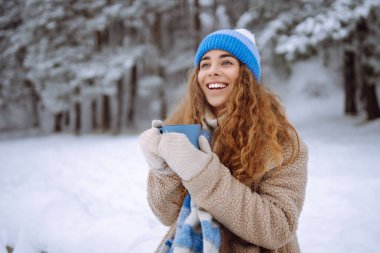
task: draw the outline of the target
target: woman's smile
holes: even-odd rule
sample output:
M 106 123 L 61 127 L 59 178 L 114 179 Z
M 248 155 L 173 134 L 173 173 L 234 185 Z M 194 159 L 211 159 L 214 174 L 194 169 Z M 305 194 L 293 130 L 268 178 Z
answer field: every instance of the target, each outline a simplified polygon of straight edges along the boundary
M 207 84 L 208 89 L 213 90 L 218 90 L 226 88 L 229 85 L 226 83 L 222 83 L 214 82 L 216 83 L 211 83 Z

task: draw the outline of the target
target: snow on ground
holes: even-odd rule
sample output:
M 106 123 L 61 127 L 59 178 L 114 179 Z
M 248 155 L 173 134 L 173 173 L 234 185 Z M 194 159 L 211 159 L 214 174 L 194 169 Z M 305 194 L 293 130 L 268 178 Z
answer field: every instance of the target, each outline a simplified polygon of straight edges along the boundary
M 309 177 L 307 189 L 305 206 L 301 216 L 298 234 L 302 251 L 307 253 L 332 252 L 380 252 L 377 242 L 380 235 L 380 203 L 376 202 L 378 192 L 380 192 L 380 120 L 365 125 L 362 120 L 353 118 L 344 118 L 339 115 L 339 110 L 333 110 L 326 113 L 324 117 L 312 118 L 303 122 L 299 122 L 299 129 L 309 148 Z
M 166 231 L 165 227 L 159 224 L 150 210 L 146 200 L 146 177 L 148 171 L 137 144 L 137 136 L 104 136 L 90 135 L 77 137 L 69 135 L 55 135 L 46 137 L 38 137 L 21 140 L 9 140 L 0 142 L 0 253 L 5 252 L 5 244 L 15 248 L 15 253 L 38 253 L 43 250 L 50 253 L 121 252 L 152 252 Z M 305 205 L 300 220 L 298 234 L 302 252 L 310 253 L 333 252 L 380 252 L 377 242 L 380 235 L 380 204 L 376 201 L 380 186 L 380 121 L 364 124 L 359 118 L 346 118 L 341 115 L 341 98 L 331 99 L 324 102 L 311 100 L 299 101 L 295 98 L 286 101 L 288 114 L 295 124 L 301 135 L 309 147 L 309 177 Z
M 51 253 L 58 252 L 151 252 L 165 230 L 155 219 L 149 209 L 145 193 L 147 170 L 143 159 L 137 147 L 137 136 L 110 137 L 106 136 L 90 136 L 76 137 L 68 135 L 53 136 L 0 142 L 0 244 L 7 244 L 15 247 L 18 253 L 47 251 Z

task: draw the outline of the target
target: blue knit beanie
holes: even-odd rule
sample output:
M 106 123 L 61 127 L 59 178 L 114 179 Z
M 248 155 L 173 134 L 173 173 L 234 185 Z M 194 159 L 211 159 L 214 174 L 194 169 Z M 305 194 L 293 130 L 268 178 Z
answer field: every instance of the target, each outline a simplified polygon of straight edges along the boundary
M 254 35 L 245 29 L 238 29 L 236 30 L 219 30 L 212 33 L 205 37 L 200 44 L 196 53 L 195 59 L 194 63 L 196 68 L 198 66 L 204 54 L 211 50 L 215 50 L 216 49 L 226 51 L 228 52 L 238 59 L 248 67 L 251 71 L 256 79 L 260 81 L 261 74 L 260 63 L 260 56 L 256 44 Z

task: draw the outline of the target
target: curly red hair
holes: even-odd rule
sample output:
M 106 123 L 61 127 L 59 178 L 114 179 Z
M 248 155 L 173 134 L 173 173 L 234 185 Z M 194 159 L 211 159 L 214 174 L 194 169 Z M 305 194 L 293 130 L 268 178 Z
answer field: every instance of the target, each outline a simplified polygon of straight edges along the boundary
M 227 102 L 223 113 L 225 116 L 218 127 L 214 130 L 212 145 L 213 152 L 217 154 L 221 162 L 230 169 L 233 176 L 247 185 L 251 185 L 253 181 L 261 177 L 265 171 L 265 164 L 268 158 L 268 152 L 274 160 L 283 158 L 282 146 L 286 143 L 291 143 L 293 150 L 292 155 L 283 164 L 291 163 L 298 155 L 299 151 L 298 135 L 295 130 L 286 117 L 283 106 L 280 103 L 278 98 L 264 86 L 257 81 L 247 67 L 243 63 L 240 68 L 240 73 L 238 81 Z M 171 124 L 187 124 L 200 123 L 205 116 L 205 105 L 208 104 L 197 80 L 199 69 L 197 68 L 190 73 L 187 96 L 181 102 L 172 115 L 166 119 L 166 123 Z

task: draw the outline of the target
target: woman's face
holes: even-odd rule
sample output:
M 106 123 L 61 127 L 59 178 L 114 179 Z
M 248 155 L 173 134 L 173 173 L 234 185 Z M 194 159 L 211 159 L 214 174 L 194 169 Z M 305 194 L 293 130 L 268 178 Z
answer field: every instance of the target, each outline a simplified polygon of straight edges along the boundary
M 202 58 L 199 65 L 198 82 L 209 104 L 210 104 L 215 115 L 218 116 L 221 111 L 224 107 L 233 89 L 237 83 L 239 76 L 240 65 L 239 61 L 228 52 L 220 50 L 210 50 Z

